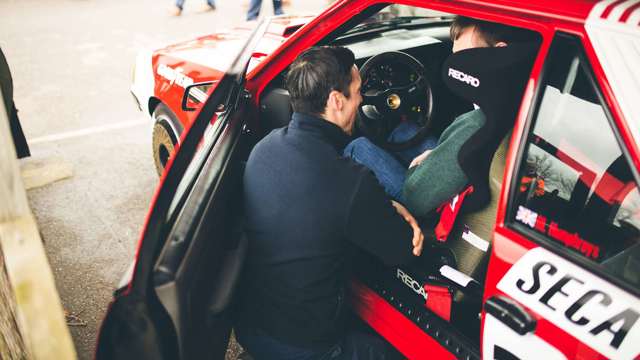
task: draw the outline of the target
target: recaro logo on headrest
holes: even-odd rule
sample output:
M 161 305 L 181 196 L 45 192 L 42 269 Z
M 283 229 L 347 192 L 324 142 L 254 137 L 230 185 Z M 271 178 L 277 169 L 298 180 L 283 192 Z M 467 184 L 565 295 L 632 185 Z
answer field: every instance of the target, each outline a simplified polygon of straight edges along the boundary
M 451 68 L 449 68 L 448 72 L 448 76 L 449 76 L 455 79 L 468 84 L 474 87 L 479 87 L 480 83 L 479 79 L 476 78 L 458 70 Z

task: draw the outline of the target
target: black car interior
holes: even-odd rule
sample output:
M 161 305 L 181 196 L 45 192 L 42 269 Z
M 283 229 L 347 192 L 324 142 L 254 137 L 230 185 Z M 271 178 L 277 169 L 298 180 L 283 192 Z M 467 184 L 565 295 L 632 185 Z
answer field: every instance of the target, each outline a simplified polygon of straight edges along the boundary
M 385 268 L 379 261 L 365 254 L 360 254 L 355 276 L 383 297 L 443 345 L 461 355 L 475 356 L 479 348 L 480 318 L 483 284 L 491 248 L 480 249 L 465 239 L 469 233 L 487 242 L 491 240 L 504 169 L 507 146 L 525 85 L 539 45 L 537 41 L 500 48 L 469 49 L 451 56 L 451 43 L 448 32 L 449 21 L 442 21 L 438 26 L 432 25 L 434 41 L 424 45 L 402 49 L 400 54 L 386 51 L 384 46 L 378 49 L 384 58 L 378 65 L 381 70 L 374 74 L 362 71 L 364 66 L 373 57 L 357 57 L 356 63 L 361 71 L 364 93 L 366 89 L 365 83 L 371 79 L 389 87 L 410 84 L 413 80 L 397 69 L 408 66 L 403 58 L 412 58 L 420 63 L 433 97 L 433 110 L 425 127 L 428 133 L 438 135 L 459 115 L 473 109 L 473 103 L 481 107 L 487 118 L 487 123 L 464 147 L 457 158 L 474 185 L 474 191 L 465 201 L 461 215 L 456 220 L 456 224 L 445 245 L 432 238 L 417 262 L 401 270 L 419 283 L 441 285 L 451 292 L 453 300 L 450 322 L 454 328 L 425 308 L 423 298 L 399 280 L 394 269 Z M 284 73 L 269 84 L 261 96 L 259 112 L 263 135 L 275 128 L 287 125 L 291 112 L 288 93 L 284 86 Z M 450 67 L 479 79 L 479 87 L 447 75 Z M 354 136 L 367 136 L 380 144 L 380 138 L 364 129 L 361 110 Z M 426 237 L 433 229 L 438 217 L 421 221 Z M 471 280 L 467 283 L 454 280 L 459 274 Z M 349 47 L 350 43 L 337 40 L 338 44 Z M 393 119 L 387 127 L 396 125 L 399 119 Z M 381 146 L 394 149 L 382 141 Z M 390 43 L 389 49 L 396 50 Z

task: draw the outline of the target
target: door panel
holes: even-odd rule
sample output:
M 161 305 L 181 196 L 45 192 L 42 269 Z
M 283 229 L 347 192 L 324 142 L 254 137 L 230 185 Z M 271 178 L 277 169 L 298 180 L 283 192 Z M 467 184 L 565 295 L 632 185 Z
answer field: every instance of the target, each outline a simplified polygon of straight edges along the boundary
M 239 222 L 240 210 L 237 206 L 241 188 L 242 168 L 241 161 L 246 158 L 251 141 L 244 125 L 255 112 L 251 108 L 250 95 L 244 89 L 246 70 L 253 49 L 269 24 L 263 21 L 258 26 L 244 48 L 203 105 L 167 170 L 154 200 L 138 250 L 132 278 L 126 287 L 118 289 L 103 322 L 98 340 L 96 359 L 185 359 L 200 358 L 223 359 L 230 330 L 230 304 L 242 264 L 244 244 Z
M 240 162 L 246 155 L 245 140 L 248 136 L 242 134 L 242 112 L 237 112 L 213 150 L 213 156 L 205 163 L 203 173 L 199 177 L 166 243 L 154 268 L 153 277 L 154 288 L 160 302 L 167 312 L 176 331 L 181 357 L 187 359 L 203 356 L 207 358 L 223 356 L 226 346 L 211 346 L 213 341 L 225 343 L 231 323 L 226 307 L 213 313 L 211 301 L 229 304 L 233 289 L 227 288 L 223 297 L 221 284 L 235 285 L 243 259 L 237 255 L 242 254 L 241 247 L 240 215 L 238 205 L 241 194 L 242 174 Z M 230 273 L 223 267 L 233 264 L 236 271 Z

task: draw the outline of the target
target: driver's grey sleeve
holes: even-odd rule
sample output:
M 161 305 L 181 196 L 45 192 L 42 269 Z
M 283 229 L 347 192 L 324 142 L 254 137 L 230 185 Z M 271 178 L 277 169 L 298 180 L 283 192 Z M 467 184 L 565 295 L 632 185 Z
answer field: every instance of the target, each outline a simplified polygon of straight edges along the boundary
M 359 183 L 353 195 L 347 222 L 346 234 L 349 240 L 380 259 L 388 266 L 406 264 L 414 260 L 412 242 L 413 230 L 403 217 L 397 213 L 390 200 L 377 180 L 369 170 L 363 170 Z

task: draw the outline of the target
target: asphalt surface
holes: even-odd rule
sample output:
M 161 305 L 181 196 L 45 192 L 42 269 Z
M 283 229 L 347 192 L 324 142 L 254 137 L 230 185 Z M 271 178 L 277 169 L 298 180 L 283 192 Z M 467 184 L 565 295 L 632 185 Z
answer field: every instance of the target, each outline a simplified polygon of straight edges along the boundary
M 153 48 L 231 27 L 244 20 L 246 1 L 218 0 L 216 12 L 200 12 L 204 1 L 187 0 L 182 17 L 171 17 L 172 1 L 144 0 L 0 0 L 0 43 L 13 73 L 16 106 L 34 158 L 42 160 L 59 159 L 72 165 L 75 174 L 70 178 L 29 191 L 29 199 L 39 224 L 64 308 L 72 317 L 69 324 L 79 359 L 91 359 L 98 327 L 113 291 L 133 257 L 137 242 L 157 181 L 151 153 L 151 124 L 136 108 L 129 92 L 132 66 L 137 52 L 142 48 Z M 317 13 L 328 4 L 325 0 L 292 0 L 286 13 Z M 235 359 L 238 348 L 232 348 L 227 358 Z M 270 10 L 272 4 L 264 4 L 265 10 Z

